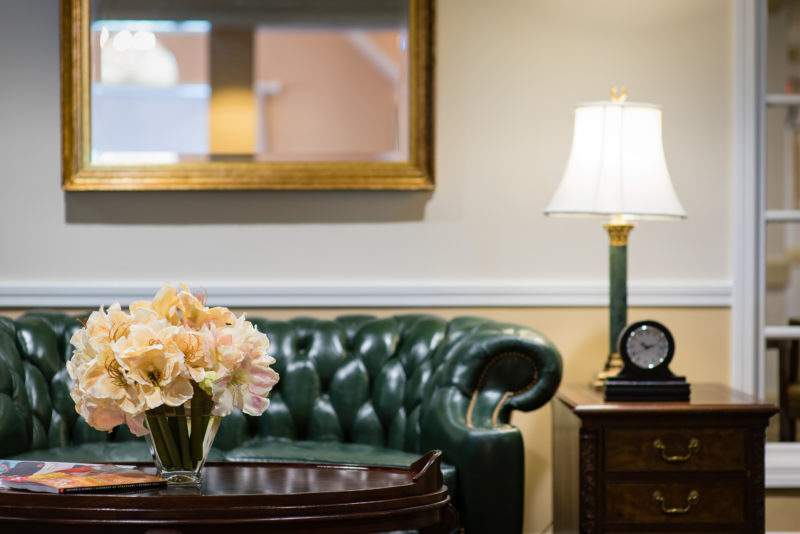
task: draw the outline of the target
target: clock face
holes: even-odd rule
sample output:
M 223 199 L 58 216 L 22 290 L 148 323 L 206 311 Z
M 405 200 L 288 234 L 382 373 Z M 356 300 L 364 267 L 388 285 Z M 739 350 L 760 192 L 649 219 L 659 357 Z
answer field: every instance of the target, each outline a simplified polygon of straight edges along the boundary
M 644 369 L 652 369 L 658 366 L 669 357 L 672 343 L 665 332 L 661 329 L 652 325 L 642 324 L 630 332 L 625 342 L 625 347 L 630 361 L 638 367 Z

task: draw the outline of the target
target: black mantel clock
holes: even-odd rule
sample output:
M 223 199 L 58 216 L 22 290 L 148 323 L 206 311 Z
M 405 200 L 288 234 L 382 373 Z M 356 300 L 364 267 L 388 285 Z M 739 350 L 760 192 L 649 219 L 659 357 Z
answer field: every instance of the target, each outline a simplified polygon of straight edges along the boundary
M 668 368 L 675 351 L 674 338 L 668 329 L 660 323 L 650 320 L 634 322 L 623 330 L 618 341 L 618 350 L 624 366 L 616 376 L 607 378 L 605 382 L 605 401 L 688 401 L 690 396 L 690 387 L 684 377 L 674 375 Z

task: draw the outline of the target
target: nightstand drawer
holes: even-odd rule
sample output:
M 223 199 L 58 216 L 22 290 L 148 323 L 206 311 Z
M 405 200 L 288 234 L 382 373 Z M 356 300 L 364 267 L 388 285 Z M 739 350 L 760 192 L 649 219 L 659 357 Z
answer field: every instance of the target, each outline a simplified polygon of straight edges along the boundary
M 708 523 L 735 524 L 744 522 L 744 504 L 745 487 L 742 481 L 700 482 L 610 482 L 606 484 L 605 499 L 606 521 L 613 524 L 678 523 Z
M 665 429 L 607 429 L 605 441 L 605 470 L 624 471 L 679 471 L 740 470 L 745 469 L 745 447 L 746 437 L 743 429 Z

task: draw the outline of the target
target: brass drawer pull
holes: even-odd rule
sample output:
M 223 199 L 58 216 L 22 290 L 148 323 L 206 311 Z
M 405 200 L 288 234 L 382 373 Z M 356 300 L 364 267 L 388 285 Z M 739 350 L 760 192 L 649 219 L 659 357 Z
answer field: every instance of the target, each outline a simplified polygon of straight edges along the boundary
M 693 438 L 689 441 L 687 454 L 682 456 L 678 455 L 668 456 L 666 453 L 666 446 L 660 438 L 656 438 L 653 443 L 653 448 L 660 453 L 662 459 L 667 462 L 674 463 L 686 462 L 700 449 L 700 443 L 697 438 Z
M 679 515 L 688 513 L 694 505 L 696 505 L 699 501 L 699 492 L 692 489 L 687 498 L 687 505 L 682 508 L 667 508 L 664 503 L 664 498 L 662 494 L 659 490 L 653 492 L 652 499 L 659 504 L 662 512 L 668 515 Z

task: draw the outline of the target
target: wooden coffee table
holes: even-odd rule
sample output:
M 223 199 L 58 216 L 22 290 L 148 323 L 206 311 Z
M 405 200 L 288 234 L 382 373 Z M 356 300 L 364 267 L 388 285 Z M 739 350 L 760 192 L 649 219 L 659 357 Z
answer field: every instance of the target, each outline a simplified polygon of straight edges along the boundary
M 443 483 L 440 467 L 441 451 L 431 451 L 408 468 L 301 463 L 211 463 L 206 466 L 202 488 L 172 487 L 158 490 L 124 493 L 55 494 L 0 490 L 0 532 L 81 532 L 144 533 L 151 529 L 172 529 L 165 532 L 226 534 L 260 532 L 300 532 L 361 533 L 419 528 L 424 533 L 448 533 L 457 526 L 457 515 Z

